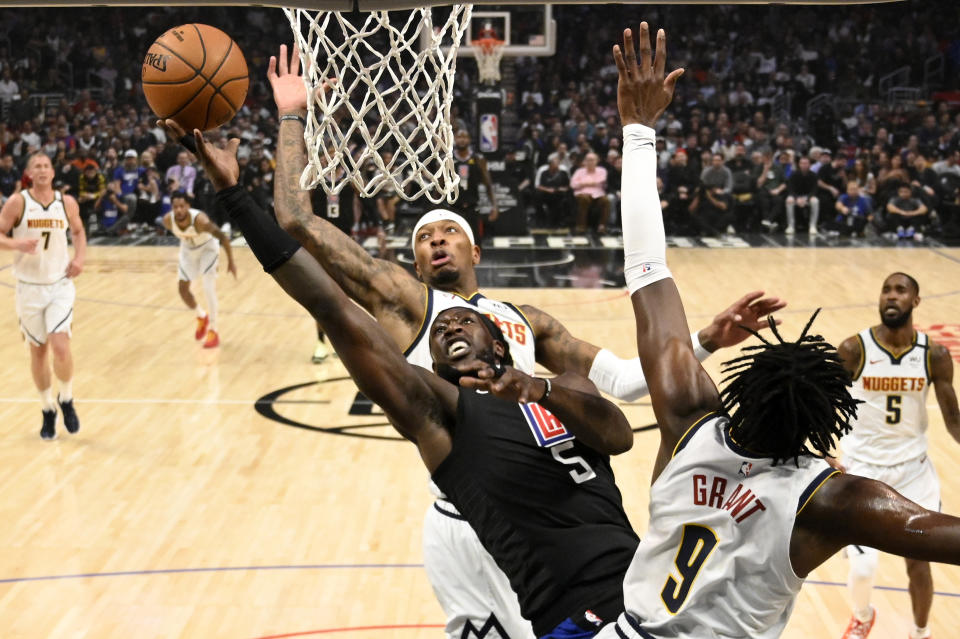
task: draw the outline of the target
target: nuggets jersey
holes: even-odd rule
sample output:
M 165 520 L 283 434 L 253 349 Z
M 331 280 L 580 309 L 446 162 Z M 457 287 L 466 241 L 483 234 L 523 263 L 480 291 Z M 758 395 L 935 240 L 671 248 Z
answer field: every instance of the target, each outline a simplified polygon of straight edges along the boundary
M 182 248 L 197 248 L 209 242 L 213 237 L 211 233 L 205 231 L 201 232 L 195 226 L 197 216 L 202 212 L 197 209 L 189 208 L 190 222 L 186 229 L 181 229 L 178 225 L 173 213 L 171 211 L 171 231 L 176 237 L 180 239 Z
M 414 340 L 403 354 L 410 363 L 432 370 L 432 358 L 430 352 L 429 330 L 439 313 L 449 308 L 458 307 L 474 308 L 482 312 L 497 324 L 508 342 L 515 368 L 527 374 L 533 374 L 535 366 L 535 339 L 533 330 L 526 318 L 514 305 L 489 299 L 478 292 L 467 298 L 454 293 L 445 292 L 428 287 L 426 307 L 423 323 Z
M 879 344 L 872 328 L 861 331 L 857 336 L 862 348 L 860 369 L 854 380 L 851 395 L 856 399 L 862 400 L 851 433 L 842 439 L 844 454 L 858 461 L 881 466 L 897 465 L 923 456 L 927 453 L 927 421 L 926 402 L 930 382 L 929 337 L 921 332 L 916 332 L 912 346 L 898 356 Z
M 62 193 L 54 190 L 54 199 L 45 206 L 31 195 L 29 189 L 21 190 L 24 201 L 24 210 L 19 220 L 12 229 L 13 239 L 38 239 L 36 254 L 26 254 L 18 251 L 14 255 L 14 274 L 18 281 L 31 284 L 52 284 L 64 278 L 71 258 L 68 250 L 67 235 L 69 225 L 64 206 Z
M 767 639 L 779 637 L 789 617 L 803 580 L 794 573 L 788 554 L 795 518 L 819 486 L 836 472 L 821 459 L 801 456 L 798 467 L 792 460 L 777 465 L 736 445 L 728 433 L 728 418 L 711 413 L 692 426 L 678 444 L 673 457 L 650 489 L 650 523 L 628 570 L 624 583 L 625 613 L 598 636 L 607 638 L 636 639 L 666 638 L 695 639 L 744 637 Z

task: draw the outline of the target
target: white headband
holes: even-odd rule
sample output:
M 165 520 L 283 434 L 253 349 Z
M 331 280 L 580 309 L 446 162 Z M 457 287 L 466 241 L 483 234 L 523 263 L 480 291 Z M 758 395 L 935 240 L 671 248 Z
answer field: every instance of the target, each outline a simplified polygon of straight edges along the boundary
M 416 223 L 411 236 L 411 246 L 415 246 L 419 230 L 425 225 L 444 220 L 453 222 L 459 225 L 470 241 L 471 245 L 475 244 L 474 235 L 468 222 L 460 215 L 452 211 L 445 209 L 434 209 L 424 214 Z

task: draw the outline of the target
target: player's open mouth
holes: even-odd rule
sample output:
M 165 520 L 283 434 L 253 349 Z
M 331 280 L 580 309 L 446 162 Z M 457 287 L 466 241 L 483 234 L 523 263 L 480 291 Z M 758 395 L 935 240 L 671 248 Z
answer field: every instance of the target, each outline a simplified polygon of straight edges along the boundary
M 470 349 L 469 343 L 461 339 L 457 339 L 447 346 L 447 354 L 450 359 L 458 359 L 466 355 Z
M 451 257 L 443 251 L 436 251 L 432 256 L 431 265 L 435 267 L 441 266 L 451 261 Z

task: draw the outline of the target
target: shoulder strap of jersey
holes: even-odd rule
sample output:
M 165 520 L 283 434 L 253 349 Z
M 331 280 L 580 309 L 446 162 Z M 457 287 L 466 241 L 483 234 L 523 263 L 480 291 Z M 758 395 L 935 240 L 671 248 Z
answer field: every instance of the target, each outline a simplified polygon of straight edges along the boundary
M 859 347 L 859 362 L 856 370 L 852 377 L 852 381 L 858 380 L 862 373 L 866 362 L 866 346 L 862 334 L 858 333 L 856 336 Z
M 678 442 L 675 447 L 671 458 L 676 457 L 688 444 L 699 430 L 714 417 L 716 417 L 720 414 L 714 411 L 704 415 L 690 426 Z
M 523 311 L 518 307 L 512 303 L 508 302 L 503 302 L 505 305 L 513 310 L 521 317 L 524 322 L 530 329 L 532 334 L 536 337 L 535 332 L 533 328 L 531 323 Z
M 27 189 L 21 189 L 20 193 L 22 197 L 22 207 L 18 217 L 11 229 L 19 227 L 25 218 L 25 214 L 27 205 Z
M 824 469 L 809 483 L 801 494 L 798 501 L 796 513 L 798 516 L 804 508 L 823 484 L 835 475 L 840 474 L 840 471 L 828 466 Z
M 421 323 L 415 336 L 411 342 L 403 352 L 404 357 L 409 356 L 423 337 L 428 327 L 433 310 L 434 300 L 434 289 L 426 284 L 422 284 L 426 290 L 424 311 Z

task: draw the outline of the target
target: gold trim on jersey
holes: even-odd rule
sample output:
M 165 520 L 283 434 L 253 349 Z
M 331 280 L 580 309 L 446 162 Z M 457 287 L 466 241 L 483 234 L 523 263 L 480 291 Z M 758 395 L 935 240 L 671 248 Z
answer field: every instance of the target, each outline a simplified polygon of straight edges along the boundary
M 928 384 L 932 382 L 932 361 L 933 343 L 927 334 L 926 345 L 926 355 L 924 359 L 925 369 Z
M 802 505 L 799 506 L 796 513 L 799 516 L 806 506 L 825 483 L 834 476 L 842 472 L 832 468 L 833 471 L 824 477 L 815 488 L 811 491 L 809 495 Z
M 866 348 L 861 335 L 858 332 L 856 336 L 860 347 L 860 358 L 858 366 L 855 373 L 852 377 L 852 381 L 858 380 L 861 376 L 866 363 Z
M 18 227 L 22 221 L 25 214 L 27 202 L 26 203 L 26 198 L 21 195 L 22 205 L 22 209 L 15 223 L 12 228 Z
M 505 302 L 508 306 L 517 312 L 524 320 L 527 324 L 531 331 L 535 340 L 537 337 L 536 332 L 531 321 L 530 321 L 528 317 L 522 310 L 519 306 L 514 304 Z
M 705 423 L 710 418 L 718 416 L 720 413 L 717 411 L 711 411 L 700 418 L 691 425 L 685 432 L 678 441 L 671 455 L 671 458 L 675 457 L 680 450 L 684 447 L 697 428 Z
M 425 291 L 423 316 L 414 337 L 405 349 L 402 352 L 406 358 L 414 347 L 422 337 L 429 314 L 432 307 L 432 289 L 422 281 L 421 283 Z
M 881 343 L 877 337 L 874 330 L 875 327 L 871 327 L 869 330 L 871 337 L 877 347 L 891 358 L 891 363 L 895 364 L 899 364 L 902 358 L 917 346 L 918 335 L 918 331 L 914 330 L 912 342 L 905 350 L 898 354 L 895 354 Z

